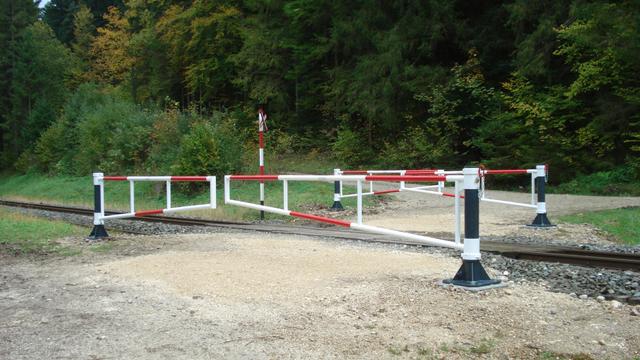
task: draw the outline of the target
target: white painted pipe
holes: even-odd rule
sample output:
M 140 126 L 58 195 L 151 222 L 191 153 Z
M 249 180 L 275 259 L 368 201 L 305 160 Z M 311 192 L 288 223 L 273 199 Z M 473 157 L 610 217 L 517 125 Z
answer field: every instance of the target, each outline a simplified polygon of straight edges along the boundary
M 166 181 L 166 196 L 167 204 L 166 206 L 169 210 L 172 206 L 171 192 L 171 181 Z
M 174 213 L 184 211 L 198 210 L 205 209 L 209 209 L 211 208 L 211 204 L 203 204 L 199 205 L 192 205 L 186 206 L 176 207 L 169 209 L 163 209 L 163 213 Z
M 357 222 L 358 224 L 362 224 L 362 181 L 358 181 L 357 184 Z
M 230 199 L 227 204 L 250 208 L 255 210 L 259 210 L 273 213 L 286 216 L 290 216 L 290 211 L 272 207 L 261 205 Z
M 494 203 L 504 204 L 509 205 L 524 207 L 531 208 L 537 208 L 537 206 L 535 205 L 520 203 L 508 201 L 500 200 L 486 198 L 482 198 L 479 200 Z
M 461 229 L 460 206 L 460 182 L 456 180 L 454 190 L 455 196 L 454 200 L 455 230 L 454 229 L 455 235 L 455 243 L 460 245 L 461 239 Z
M 283 209 L 286 211 L 288 211 L 288 182 L 287 180 L 283 180 Z
M 454 243 L 450 241 L 424 236 L 389 229 L 376 227 L 362 224 L 358 224 L 352 223 L 350 227 L 353 229 L 368 232 L 384 235 L 388 235 L 401 238 L 407 239 L 427 245 L 434 246 L 438 246 L 462 250 L 464 245 Z
M 129 181 L 130 185 L 130 212 L 133 213 L 135 212 L 135 196 L 134 181 L 132 180 Z

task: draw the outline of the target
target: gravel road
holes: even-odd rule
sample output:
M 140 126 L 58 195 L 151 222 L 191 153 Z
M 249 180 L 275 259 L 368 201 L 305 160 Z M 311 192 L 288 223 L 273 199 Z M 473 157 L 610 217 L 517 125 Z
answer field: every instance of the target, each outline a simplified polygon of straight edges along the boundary
M 639 309 L 627 305 L 572 297 L 566 294 L 549 292 L 539 284 L 513 283 L 507 288 L 474 293 L 440 287 L 437 282 L 454 274 L 460 261 L 445 254 L 427 253 L 425 249 L 377 244 L 337 242 L 285 235 L 216 233 L 212 234 L 120 237 L 108 245 L 113 247 L 110 252 L 91 251 L 97 245 L 83 244 L 81 239 L 69 238 L 64 241 L 84 248 L 83 256 L 36 259 L 0 257 L 0 358 L 13 359 L 73 358 L 92 359 L 134 358 L 139 359 L 319 358 L 418 359 L 514 358 L 533 359 L 567 354 L 587 359 L 611 358 L 632 359 L 640 355 L 640 317 L 631 314 Z

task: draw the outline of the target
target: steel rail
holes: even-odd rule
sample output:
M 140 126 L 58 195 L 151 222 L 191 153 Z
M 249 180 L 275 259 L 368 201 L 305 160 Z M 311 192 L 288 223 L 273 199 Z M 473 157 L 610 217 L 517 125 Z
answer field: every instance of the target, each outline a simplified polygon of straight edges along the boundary
M 498 254 L 503 256 L 520 260 L 525 260 L 564 263 L 583 266 L 614 269 L 629 270 L 640 272 L 640 253 L 619 253 L 587 250 L 577 248 L 557 246 L 536 246 L 490 241 L 484 240 L 482 244 L 482 251 Z M 402 245 L 421 245 L 407 240 L 399 240 L 383 236 L 376 236 L 362 232 L 351 230 L 343 230 L 337 231 L 327 227 L 316 227 L 289 225 L 284 226 L 224 221 L 190 218 L 163 216 L 144 216 L 125 220 L 134 220 L 164 223 L 187 226 L 206 226 L 219 227 L 242 230 L 326 237 L 349 240 L 388 243 Z M 82 215 L 93 216 L 93 210 L 84 208 L 58 206 L 54 205 L 0 200 L 0 205 Z M 120 214 L 117 212 L 108 212 L 108 214 Z

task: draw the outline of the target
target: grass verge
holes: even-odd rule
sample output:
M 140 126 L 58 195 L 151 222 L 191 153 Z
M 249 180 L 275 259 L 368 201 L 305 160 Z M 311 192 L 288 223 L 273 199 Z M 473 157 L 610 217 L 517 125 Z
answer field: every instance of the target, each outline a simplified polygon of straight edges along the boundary
M 632 245 L 640 244 L 640 207 L 628 207 L 626 208 L 578 213 L 561 217 L 560 220 L 566 222 L 577 224 L 587 223 L 599 228 L 611 234 L 621 242 Z
M 88 229 L 58 221 L 54 221 L 37 218 L 0 209 L 0 251 L 14 255 L 29 254 L 47 254 L 54 253 L 62 255 L 71 255 L 77 252 L 69 247 L 61 245 L 54 240 L 68 236 L 81 236 L 86 235 Z

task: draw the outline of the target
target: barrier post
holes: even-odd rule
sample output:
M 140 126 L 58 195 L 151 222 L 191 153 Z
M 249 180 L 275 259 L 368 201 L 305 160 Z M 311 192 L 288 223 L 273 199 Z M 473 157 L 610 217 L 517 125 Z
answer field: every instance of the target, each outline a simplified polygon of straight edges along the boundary
M 264 166 L 264 132 L 267 131 L 266 121 L 267 119 L 267 115 L 264 111 L 263 107 L 261 105 L 258 110 L 259 144 L 259 175 L 265 175 Z M 259 181 L 260 200 L 260 204 L 264 206 L 264 193 L 265 189 L 264 181 Z M 260 219 L 264 221 L 264 212 L 262 209 L 260 212 Z
M 463 262 L 453 279 L 444 280 L 443 283 L 464 287 L 475 288 L 499 284 L 500 280 L 490 278 L 481 264 L 479 229 L 479 181 L 478 168 L 464 168 L 463 171 L 464 194 L 465 198 L 464 215 L 464 243 L 463 252 L 461 256 Z
M 94 197 L 94 217 L 93 222 L 94 226 L 87 240 L 99 240 L 110 237 L 109 236 L 104 226 L 104 221 L 102 218 L 104 215 L 104 186 L 103 173 L 93 173 Z
M 546 204 L 545 186 L 546 180 L 546 165 L 536 165 L 536 176 L 535 180 L 537 192 L 537 207 L 536 211 L 537 215 L 530 226 L 535 227 L 549 227 L 553 226 L 547 217 Z
M 341 183 L 339 180 L 335 180 L 337 181 L 334 181 L 334 200 L 333 204 L 330 209 L 336 211 L 340 211 L 344 209 L 342 204 L 341 203 Z M 334 169 L 334 175 L 336 176 L 340 175 L 340 169 Z

